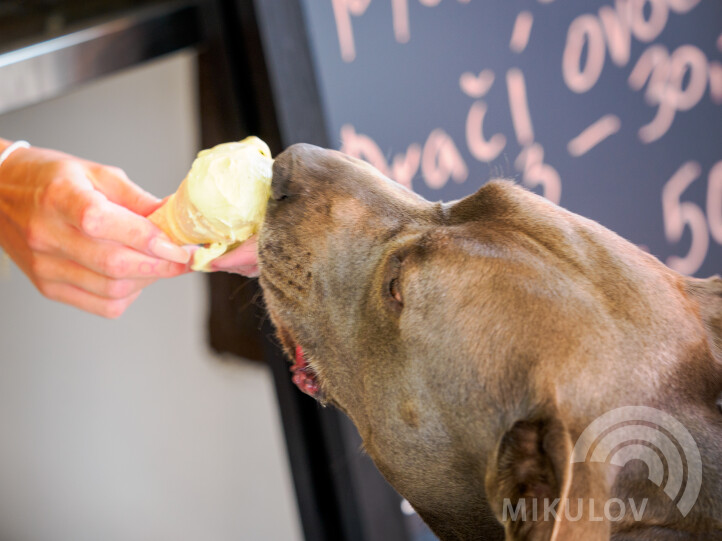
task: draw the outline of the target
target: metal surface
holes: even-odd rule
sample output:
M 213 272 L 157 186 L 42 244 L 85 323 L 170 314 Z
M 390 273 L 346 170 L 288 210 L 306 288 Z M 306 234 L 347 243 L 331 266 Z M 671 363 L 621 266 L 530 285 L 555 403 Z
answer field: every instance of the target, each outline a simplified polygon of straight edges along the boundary
M 174 2 L 126 13 L 59 37 L 7 52 L 0 52 L 0 114 L 54 97 L 77 85 L 168 53 L 198 44 L 202 38 L 200 10 L 198 3 Z

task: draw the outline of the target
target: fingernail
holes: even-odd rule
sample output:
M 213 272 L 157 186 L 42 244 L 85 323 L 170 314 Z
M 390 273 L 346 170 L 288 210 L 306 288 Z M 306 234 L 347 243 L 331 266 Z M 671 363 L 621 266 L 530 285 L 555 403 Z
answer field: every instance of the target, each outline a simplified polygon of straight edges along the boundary
M 190 258 L 188 252 L 181 247 L 173 244 L 160 238 L 156 237 L 150 242 L 150 248 L 153 254 L 160 258 L 175 262 L 184 264 L 188 262 Z

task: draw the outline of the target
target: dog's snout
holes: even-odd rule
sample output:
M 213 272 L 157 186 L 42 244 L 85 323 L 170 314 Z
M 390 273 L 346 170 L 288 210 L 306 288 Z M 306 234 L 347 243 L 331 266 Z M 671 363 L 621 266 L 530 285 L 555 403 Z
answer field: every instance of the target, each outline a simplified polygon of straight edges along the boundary
M 303 188 L 302 184 L 315 176 L 308 170 L 320 163 L 324 149 L 306 144 L 294 144 L 280 154 L 274 161 L 272 181 L 272 196 L 274 200 L 279 201 L 299 194 Z

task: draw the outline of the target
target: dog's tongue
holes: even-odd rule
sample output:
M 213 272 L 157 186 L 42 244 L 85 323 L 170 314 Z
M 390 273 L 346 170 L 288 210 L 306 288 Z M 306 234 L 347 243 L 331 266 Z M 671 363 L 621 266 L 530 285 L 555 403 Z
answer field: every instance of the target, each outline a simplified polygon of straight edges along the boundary
M 306 360 L 302 347 L 297 345 L 295 352 L 295 362 L 290 369 L 293 374 L 292 381 L 302 391 L 310 396 L 315 397 L 318 392 L 318 386 L 315 377 Z

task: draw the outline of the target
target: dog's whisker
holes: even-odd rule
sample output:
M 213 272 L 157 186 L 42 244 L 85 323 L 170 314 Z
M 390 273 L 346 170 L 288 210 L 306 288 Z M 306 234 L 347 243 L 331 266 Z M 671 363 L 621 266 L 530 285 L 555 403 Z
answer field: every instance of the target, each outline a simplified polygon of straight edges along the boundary
M 229 298 L 232 302 L 237 295 L 248 287 L 256 281 L 252 279 L 248 278 L 243 282 L 243 283 L 238 286 L 230 293 Z

